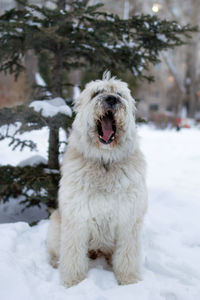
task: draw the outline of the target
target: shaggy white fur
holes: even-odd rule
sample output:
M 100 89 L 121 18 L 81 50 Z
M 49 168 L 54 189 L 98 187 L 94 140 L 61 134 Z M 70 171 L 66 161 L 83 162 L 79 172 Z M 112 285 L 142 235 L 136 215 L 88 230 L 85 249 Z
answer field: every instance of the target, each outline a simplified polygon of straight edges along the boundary
M 76 114 L 67 150 L 64 156 L 62 166 L 62 176 L 59 191 L 59 208 L 51 216 L 47 239 L 47 245 L 53 267 L 59 265 L 60 276 L 63 284 L 68 287 L 76 284 L 87 276 L 89 258 L 103 253 L 112 264 L 114 272 L 119 284 L 131 284 L 140 280 L 140 239 L 143 219 L 147 206 L 147 196 L 145 180 L 145 162 L 139 147 L 135 123 L 135 102 L 126 83 L 113 77 L 108 72 L 104 74 L 103 79 L 90 82 L 80 95 L 75 104 Z

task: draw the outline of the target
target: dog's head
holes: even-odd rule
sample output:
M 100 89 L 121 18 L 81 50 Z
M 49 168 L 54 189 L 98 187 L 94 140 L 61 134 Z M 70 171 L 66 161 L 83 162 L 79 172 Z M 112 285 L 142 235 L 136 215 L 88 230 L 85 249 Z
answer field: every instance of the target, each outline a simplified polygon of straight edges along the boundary
M 97 158 L 101 157 L 104 161 L 113 160 L 117 160 L 121 157 L 128 154 L 127 152 L 133 145 L 135 134 L 135 101 L 132 97 L 129 89 L 127 83 L 110 76 L 110 72 L 105 72 L 102 80 L 98 80 L 88 83 L 80 95 L 75 104 L 75 109 L 77 113 L 73 126 L 72 141 L 76 136 L 76 147 L 88 157 L 93 158 Z

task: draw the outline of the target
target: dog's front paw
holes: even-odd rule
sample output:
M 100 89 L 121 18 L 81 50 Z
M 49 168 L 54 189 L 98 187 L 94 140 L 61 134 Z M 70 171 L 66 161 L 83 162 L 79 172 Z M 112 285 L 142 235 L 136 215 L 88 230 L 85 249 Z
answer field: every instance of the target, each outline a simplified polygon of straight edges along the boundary
M 78 275 L 77 273 L 76 277 L 74 274 L 70 276 L 68 275 L 64 277 L 65 276 L 61 276 L 61 284 L 68 288 L 73 286 L 76 285 L 82 281 L 86 278 L 86 275 L 80 274 Z
M 57 256 L 52 254 L 50 257 L 49 261 L 53 268 L 57 268 L 58 266 L 58 260 Z
M 141 278 L 139 274 L 131 274 L 117 273 L 116 275 L 115 273 L 118 282 L 121 286 L 122 285 L 134 284 L 142 280 L 141 279 Z

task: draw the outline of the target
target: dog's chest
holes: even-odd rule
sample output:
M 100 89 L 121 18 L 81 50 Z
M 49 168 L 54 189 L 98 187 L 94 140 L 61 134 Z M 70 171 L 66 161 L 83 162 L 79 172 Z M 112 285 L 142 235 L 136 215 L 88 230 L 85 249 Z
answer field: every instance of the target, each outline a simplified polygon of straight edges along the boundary
M 89 216 L 88 220 L 89 230 L 90 234 L 89 249 L 100 249 L 107 252 L 111 251 L 113 248 L 116 234 L 116 230 L 118 222 L 118 206 L 119 202 L 116 198 L 111 196 L 111 194 L 109 198 L 105 195 L 96 195 L 96 197 L 92 199 L 93 198 L 88 198 L 88 208 Z
M 107 252 L 113 249 L 115 242 L 117 229 L 122 226 L 126 227 L 129 223 L 134 222 L 135 216 L 139 208 L 137 198 L 138 185 L 140 185 L 139 174 L 131 161 L 124 162 L 119 164 L 105 165 L 97 163 L 81 161 L 81 159 L 72 161 L 64 168 L 63 176 L 61 181 L 60 194 L 62 198 L 60 196 L 60 205 L 66 208 L 66 212 L 70 215 L 78 216 L 78 221 L 82 220 L 86 224 L 90 234 L 89 245 L 89 249 L 100 249 Z
M 129 200 L 127 191 L 130 184 L 130 180 L 126 177 L 122 170 L 113 168 L 109 169 L 104 169 L 100 168 L 96 168 L 96 176 L 93 175 L 87 172 L 86 181 L 86 186 L 89 182 L 89 185 L 87 191 L 87 195 L 89 217 L 90 239 L 90 249 L 100 249 L 103 251 L 109 251 L 113 249 L 115 241 L 116 235 L 116 229 L 119 224 L 120 214 L 122 210 L 122 205 L 124 206 L 128 205 Z
M 88 191 L 88 193 L 106 195 L 106 196 L 112 194 L 117 194 L 126 190 L 130 185 L 131 184 L 130 179 L 126 172 L 125 172 L 123 167 L 115 166 L 117 165 L 104 164 L 102 163 L 101 165 L 97 164 L 97 165 L 92 166 L 85 171 L 83 183 L 83 189 Z
M 95 202 L 96 203 L 93 202 L 89 207 L 89 213 L 87 221 L 88 225 L 89 233 L 89 250 L 101 250 L 106 253 L 112 252 L 112 250 L 114 247 L 115 242 L 116 238 L 116 232 L 118 224 L 118 221 L 117 210 L 106 203 L 101 203 L 101 205 L 99 205 Z

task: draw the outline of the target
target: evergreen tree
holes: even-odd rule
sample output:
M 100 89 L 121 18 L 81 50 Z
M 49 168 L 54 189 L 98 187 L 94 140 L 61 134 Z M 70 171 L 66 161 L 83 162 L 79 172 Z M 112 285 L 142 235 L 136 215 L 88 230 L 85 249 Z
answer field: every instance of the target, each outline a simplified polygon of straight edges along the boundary
M 67 86 L 66 77 L 70 70 L 87 70 L 98 69 L 99 74 L 108 68 L 114 73 L 130 71 L 135 78 L 144 78 L 150 81 L 154 79 L 147 74 L 149 64 L 155 64 L 159 62 L 159 55 L 160 51 L 182 45 L 191 32 L 197 29 L 188 25 L 181 26 L 174 21 L 160 20 L 157 16 L 144 15 L 134 16 L 125 20 L 120 18 L 116 15 L 101 12 L 101 5 L 86 6 L 85 1 L 74 0 L 76 1 L 57 0 L 57 7 L 53 9 L 39 5 L 30 5 L 27 0 L 18 0 L 18 7 L 7 11 L 0 17 L 0 71 L 8 72 L 17 76 L 25 70 L 24 58 L 28 50 L 32 50 L 38 58 L 43 63 L 42 68 L 48 70 L 48 77 L 46 89 L 54 97 L 64 97 L 64 90 Z M 12 136 L 7 132 L 0 135 L 0 139 L 11 138 L 11 145 L 23 147 L 27 146 L 33 149 L 36 145 L 31 141 L 21 141 L 14 136 L 18 132 L 29 131 L 47 126 L 49 127 L 48 167 L 52 169 L 59 169 L 59 128 L 68 128 L 71 124 L 72 118 L 62 113 L 57 114 L 52 117 L 47 116 L 29 106 L 25 105 L 9 109 L 3 109 L 0 113 L 0 126 L 20 121 L 20 126 Z

